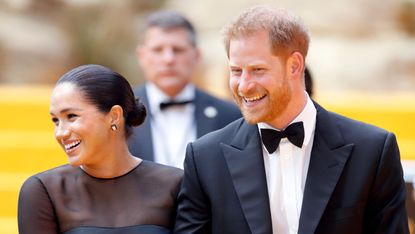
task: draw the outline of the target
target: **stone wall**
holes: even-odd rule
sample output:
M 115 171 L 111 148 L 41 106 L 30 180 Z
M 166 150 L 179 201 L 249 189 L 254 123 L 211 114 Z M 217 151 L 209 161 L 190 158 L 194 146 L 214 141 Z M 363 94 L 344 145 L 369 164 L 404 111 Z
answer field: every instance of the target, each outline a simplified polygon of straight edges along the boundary
M 53 83 L 63 72 L 76 65 L 84 63 L 98 63 L 110 66 L 126 76 L 134 85 L 143 82 L 134 53 L 138 30 L 146 12 L 159 8 L 173 8 L 181 11 L 194 22 L 200 34 L 200 45 L 204 58 L 199 70 L 197 83 L 219 96 L 227 96 L 227 61 L 222 44 L 220 29 L 242 10 L 253 4 L 266 4 L 286 8 L 301 16 L 309 27 L 312 36 L 309 54 L 307 61 L 316 83 L 316 93 L 332 90 L 354 90 L 382 92 L 407 91 L 415 91 L 415 0 L 384 0 L 380 3 L 376 0 L 316 0 L 312 1 L 292 0 L 267 1 L 263 0 L 206 0 L 196 1 L 174 0 L 166 1 L 160 0 L 151 2 L 143 0 L 108 1 L 86 0 L 82 1 L 26 0 L 5 0 L 0 3 L 0 71 L 0 83 Z
M 311 35 L 311 42 L 307 64 L 309 65 L 316 83 L 316 92 L 327 90 L 356 90 L 381 92 L 398 91 L 415 91 L 415 28 L 415 0 L 406 1 L 402 0 L 385 0 L 381 2 L 374 0 L 338 0 L 334 1 L 326 0 L 307 1 L 299 0 L 261 1 L 256 0 L 200 1 L 191 2 L 183 0 L 168 1 L 168 6 L 182 11 L 195 21 L 201 33 L 201 46 L 205 56 L 205 70 L 207 79 L 203 80 L 204 84 L 214 92 L 226 89 L 227 61 L 221 42 L 220 29 L 243 9 L 254 4 L 266 4 L 288 9 L 301 16 L 310 29 Z

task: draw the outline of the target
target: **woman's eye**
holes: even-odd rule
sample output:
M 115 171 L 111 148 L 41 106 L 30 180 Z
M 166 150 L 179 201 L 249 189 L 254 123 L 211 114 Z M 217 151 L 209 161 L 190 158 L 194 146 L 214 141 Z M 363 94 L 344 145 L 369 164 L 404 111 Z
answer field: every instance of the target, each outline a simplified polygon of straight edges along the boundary
M 54 125 L 58 125 L 59 120 L 57 119 L 59 118 L 55 118 L 55 117 L 51 119 L 54 124 Z
M 74 114 L 68 114 L 67 117 L 68 119 L 72 119 L 78 116 Z

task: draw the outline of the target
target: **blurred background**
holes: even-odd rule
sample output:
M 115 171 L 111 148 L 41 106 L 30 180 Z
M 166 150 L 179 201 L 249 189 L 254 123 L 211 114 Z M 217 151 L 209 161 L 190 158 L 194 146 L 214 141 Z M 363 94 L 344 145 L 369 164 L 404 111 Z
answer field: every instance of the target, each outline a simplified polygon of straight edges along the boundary
M 412 183 L 415 172 L 415 82 L 415 0 L 316 0 L 312 1 L 290 0 L 269 1 L 249 0 L 202 0 L 198 1 L 164 0 L 0 0 L 0 234 L 17 233 L 17 199 L 20 186 L 27 177 L 35 173 L 66 163 L 66 158 L 54 140 L 53 129 L 48 110 L 50 92 L 55 81 L 66 71 L 81 64 L 95 63 L 108 66 L 122 74 L 135 86 L 144 81 L 135 56 L 135 48 L 140 34 L 143 18 L 153 11 L 159 9 L 173 9 L 181 11 L 194 23 L 199 33 L 199 44 L 204 58 L 198 69 L 195 81 L 200 87 L 219 97 L 229 98 L 227 60 L 222 44 L 220 29 L 242 10 L 254 4 L 266 4 L 286 8 L 301 16 L 310 29 L 311 43 L 307 63 L 314 81 L 314 99 L 328 109 L 374 124 L 396 133 L 401 152 L 410 198 L 412 198 Z M 412 207 L 409 213 L 412 217 L 415 211 Z

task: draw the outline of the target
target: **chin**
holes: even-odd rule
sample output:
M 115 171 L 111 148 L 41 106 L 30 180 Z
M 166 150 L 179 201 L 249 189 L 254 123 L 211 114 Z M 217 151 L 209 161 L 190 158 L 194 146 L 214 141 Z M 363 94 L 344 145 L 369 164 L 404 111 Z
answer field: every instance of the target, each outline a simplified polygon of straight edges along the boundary
M 186 83 L 171 83 L 167 85 L 160 86 L 160 89 L 167 94 L 171 96 L 175 96 L 176 95 L 181 91 L 182 91 L 186 84 Z
M 72 158 L 70 156 L 68 159 L 68 164 L 75 167 L 77 166 L 81 166 L 82 164 L 82 163 L 76 156 Z
M 248 113 L 244 111 L 243 114 L 244 119 L 250 124 L 256 124 L 260 122 L 264 122 L 261 120 L 264 119 L 260 116 L 258 116 L 254 114 Z

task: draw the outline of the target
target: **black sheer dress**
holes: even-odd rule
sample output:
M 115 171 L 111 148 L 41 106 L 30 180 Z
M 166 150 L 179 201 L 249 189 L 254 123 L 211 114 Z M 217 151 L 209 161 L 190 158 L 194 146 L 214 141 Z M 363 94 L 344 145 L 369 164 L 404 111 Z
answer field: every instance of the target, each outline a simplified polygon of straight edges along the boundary
M 51 233 L 80 234 L 88 233 L 105 234 L 126 233 L 131 234 L 164 234 L 171 233 L 175 214 L 176 198 L 183 173 L 182 170 L 143 160 L 139 165 L 129 172 L 116 178 L 105 179 L 92 177 L 79 168 L 66 165 L 32 176 L 23 184 L 19 197 L 18 214 L 19 234 L 36 233 L 47 234 Z

